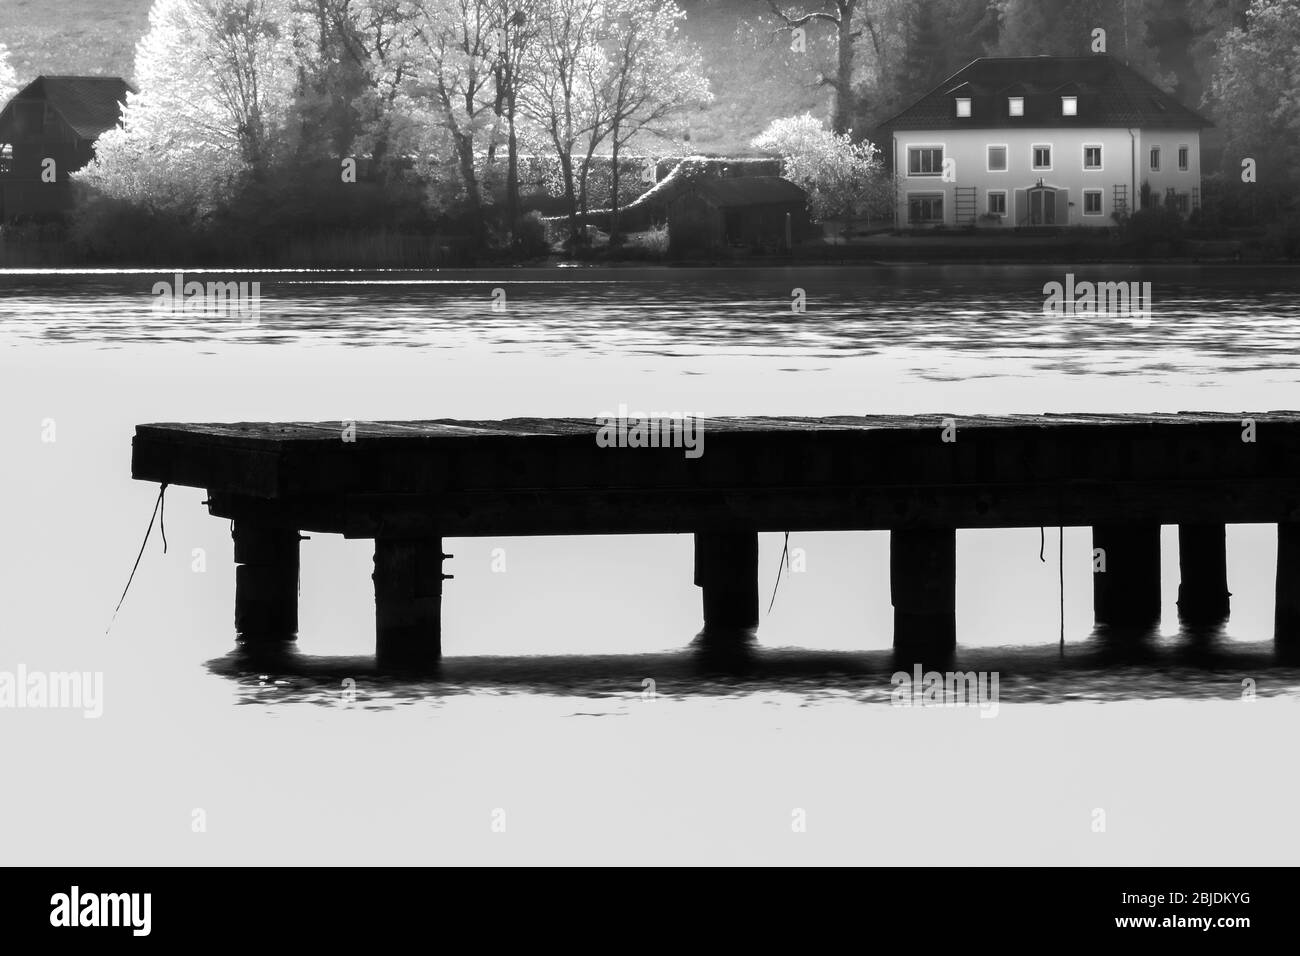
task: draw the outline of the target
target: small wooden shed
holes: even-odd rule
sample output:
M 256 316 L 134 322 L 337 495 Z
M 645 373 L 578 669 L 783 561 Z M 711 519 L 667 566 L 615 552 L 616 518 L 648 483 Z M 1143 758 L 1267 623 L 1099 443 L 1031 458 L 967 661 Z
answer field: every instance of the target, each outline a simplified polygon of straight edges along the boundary
M 70 208 L 72 196 L 67 175 L 82 168 L 93 158 L 94 143 L 102 133 L 118 124 L 130 85 L 122 78 L 98 76 L 40 76 L 18 92 L 0 113 L 0 221 L 26 215 L 41 216 L 61 213 Z
M 793 182 L 774 176 L 744 176 L 740 177 L 700 177 L 690 182 L 668 204 L 669 254 L 682 255 L 700 251 L 714 251 L 735 247 L 762 252 L 780 252 L 809 236 L 810 228 L 805 191 Z

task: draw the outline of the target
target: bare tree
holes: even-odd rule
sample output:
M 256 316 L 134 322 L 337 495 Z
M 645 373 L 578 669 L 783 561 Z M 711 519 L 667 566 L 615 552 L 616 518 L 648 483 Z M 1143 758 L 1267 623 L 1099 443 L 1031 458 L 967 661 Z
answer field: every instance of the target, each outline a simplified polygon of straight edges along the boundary
M 710 96 L 700 57 L 679 34 L 678 21 L 684 16 L 673 0 L 622 0 L 607 35 L 609 69 L 603 93 L 608 104 L 609 138 L 611 146 L 611 242 L 617 242 L 619 203 L 619 158 L 621 149 L 644 132 L 667 136 L 665 122 L 694 106 L 702 106 Z
M 417 17 L 414 33 L 418 48 L 411 84 L 412 94 L 431 103 L 436 116 L 451 138 L 466 199 L 468 216 L 476 245 L 484 238 L 481 194 L 475 162 L 476 143 L 494 115 L 494 72 L 497 56 L 494 46 L 498 36 L 494 0 L 414 0 Z
M 500 123 L 504 123 L 506 130 L 507 155 L 506 192 L 506 222 L 512 236 L 516 233 L 520 212 L 518 161 L 518 136 L 519 98 L 531 47 L 538 37 L 540 0 L 494 0 L 496 22 L 500 24 L 494 73 L 496 90 L 494 109 Z M 495 141 L 489 146 L 489 160 L 494 156 Z
M 782 9 L 776 0 L 767 0 L 771 10 L 789 28 L 803 28 L 813 24 L 829 24 L 835 29 L 836 57 L 834 77 L 822 75 L 820 83 L 832 89 L 834 95 L 831 120 L 832 131 L 839 133 L 847 132 L 851 128 L 854 109 L 852 87 L 856 39 L 864 32 L 858 27 L 860 6 L 865 9 L 865 0 L 812 0 L 818 9 L 802 10 L 798 8 Z
M 541 0 L 538 40 L 532 46 L 520 105 L 523 113 L 540 128 L 553 145 L 559 162 L 572 238 L 579 235 L 579 199 L 573 162 L 574 153 L 580 143 L 586 143 L 588 156 L 595 149 L 605 125 L 601 102 L 597 94 L 603 73 L 604 59 L 598 43 L 603 25 L 603 0 Z

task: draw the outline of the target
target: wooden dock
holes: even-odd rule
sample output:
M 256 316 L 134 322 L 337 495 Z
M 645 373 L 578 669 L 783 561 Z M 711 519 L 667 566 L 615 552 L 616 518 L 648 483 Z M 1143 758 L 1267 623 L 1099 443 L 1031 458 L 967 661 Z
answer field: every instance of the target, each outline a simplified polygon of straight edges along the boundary
M 296 631 L 299 532 L 374 539 L 377 656 L 393 662 L 439 656 L 444 537 L 691 532 L 695 537 L 695 583 L 703 589 L 704 631 L 725 634 L 758 625 L 757 532 L 765 531 L 889 530 L 896 652 L 916 659 L 950 651 L 955 643 L 955 531 L 970 528 L 1089 526 L 1093 528 L 1094 609 L 1097 622 L 1121 628 L 1149 626 L 1159 618 L 1160 525 L 1180 526 L 1180 616 L 1191 622 L 1218 622 L 1228 615 L 1224 524 L 1275 523 L 1278 527 L 1276 641 L 1279 649 L 1300 647 L 1300 411 L 1155 415 L 911 416 L 699 419 L 703 454 L 689 458 L 680 447 L 602 447 L 595 441 L 602 422 L 591 419 L 139 425 L 133 441 L 133 478 L 206 489 L 211 514 L 233 520 L 237 631 L 243 641 L 291 639 Z

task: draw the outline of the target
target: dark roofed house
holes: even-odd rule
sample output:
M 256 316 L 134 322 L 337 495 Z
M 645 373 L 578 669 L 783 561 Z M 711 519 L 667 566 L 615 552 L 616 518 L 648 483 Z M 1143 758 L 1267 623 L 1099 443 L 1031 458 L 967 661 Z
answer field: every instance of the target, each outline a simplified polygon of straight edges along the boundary
M 774 176 L 744 176 L 740 177 L 701 177 L 684 184 L 667 206 L 670 254 L 675 256 L 701 252 L 715 252 L 738 247 L 752 251 L 773 252 L 784 250 L 808 236 L 810 230 L 804 189 L 788 180 Z
M 882 125 L 877 136 L 899 181 L 897 224 L 913 227 L 944 226 L 1107 226 L 1138 208 L 1144 183 L 1158 202 L 1169 202 L 1185 213 L 1198 207 L 1200 191 L 1200 133 L 1211 123 L 1125 64 L 1106 54 L 1081 56 L 987 57 L 973 61 Z
M 124 79 L 113 77 L 40 76 L 17 93 L 0 113 L 0 222 L 20 216 L 46 216 L 66 211 L 72 202 L 68 174 L 84 167 L 93 157 L 94 144 L 102 133 L 118 124 L 127 93 L 134 90 Z

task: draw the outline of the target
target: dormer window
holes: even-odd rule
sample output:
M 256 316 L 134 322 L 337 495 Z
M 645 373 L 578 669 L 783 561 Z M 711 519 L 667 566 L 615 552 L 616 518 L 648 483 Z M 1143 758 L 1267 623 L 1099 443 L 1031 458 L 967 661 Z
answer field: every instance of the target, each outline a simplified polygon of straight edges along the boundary
M 956 107 L 956 116 L 962 118 L 969 118 L 972 114 L 972 100 L 967 97 L 960 97 L 955 99 Z
M 1010 116 L 1017 117 L 1024 115 L 1024 98 L 1019 96 L 1008 97 L 1008 110 Z
M 1062 96 L 1061 100 L 1062 116 L 1077 116 L 1077 96 Z

